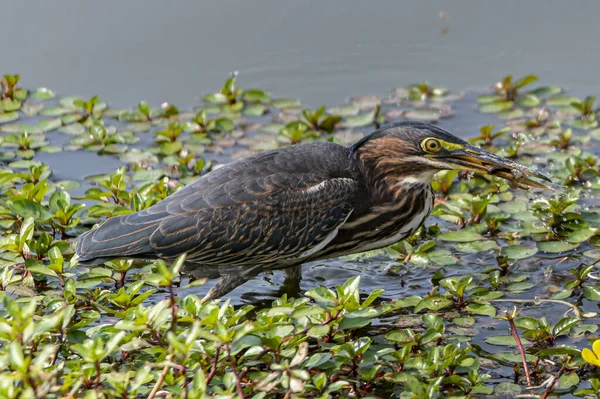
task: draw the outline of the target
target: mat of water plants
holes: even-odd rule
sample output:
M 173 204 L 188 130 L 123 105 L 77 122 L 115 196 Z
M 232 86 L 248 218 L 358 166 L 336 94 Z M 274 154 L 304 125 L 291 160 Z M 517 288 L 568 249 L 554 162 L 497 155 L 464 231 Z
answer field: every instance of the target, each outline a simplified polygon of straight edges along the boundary
M 96 96 L 57 95 L 51 89 L 30 87 L 17 75 L 4 74 L 0 86 L 0 398 L 504 398 L 600 398 L 600 341 L 596 341 L 600 319 L 600 233 L 599 112 L 593 96 L 577 99 L 561 88 L 540 84 L 536 76 L 506 77 L 479 92 L 452 92 L 425 82 L 392 89 L 390 93 L 360 94 L 339 105 L 302 104 L 297 98 L 281 98 L 263 89 L 245 88 L 235 74 L 213 93 L 199 94 L 197 104 L 139 104 L 119 110 Z M 261 275 L 220 300 L 205 302 L 200 300 L 215 282 L 190 276 L 179 261 L 172 264 L 125 259 L 94 266 L 81 266 L 74 258 L 74 238 L 110 217 L 139 211 L 157 203 L 190 182 L 232 160 L 269 149 L 312 141 L 331 141 L 348 145 L 386 122 L 415 119 L 437 124 L 485 149 L 537 169 L 552 177 L 553 189 L 524 191 L 499 178 L 447 171 L 433 176 L 436 205 L 425 225 L 410 238 L 380 250 L 304 265 L 300 287 L 285 283 L 281 271 Z

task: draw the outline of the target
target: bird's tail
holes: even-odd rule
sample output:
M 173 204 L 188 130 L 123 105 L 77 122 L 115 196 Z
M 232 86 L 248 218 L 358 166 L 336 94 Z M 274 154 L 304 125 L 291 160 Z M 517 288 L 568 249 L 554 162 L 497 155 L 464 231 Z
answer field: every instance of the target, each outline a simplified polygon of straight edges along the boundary
M 155 223 L 141 224 L 135 224 L 127 223 L 127 215 L 110 218 L 97 228 L 89 231 L 78 237 L 76 244 L 76 254 L 79 264 L 90 265 L 102 263 L 111 260 L 121 258 L 132 258 L 145 259 L 155 257 L 154 252 L 150 242 L 150 236 L 156 228 Z

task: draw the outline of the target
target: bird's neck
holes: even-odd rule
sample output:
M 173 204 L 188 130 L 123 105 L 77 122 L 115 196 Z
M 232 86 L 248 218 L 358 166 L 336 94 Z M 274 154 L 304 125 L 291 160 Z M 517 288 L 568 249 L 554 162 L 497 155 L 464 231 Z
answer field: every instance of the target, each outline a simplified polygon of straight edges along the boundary
M 377 158 L 357 159 L 365 184 L 372 198 L 372 203 L 390 203 L 397 202 L 409 190 L 414 190 L 414 188 L 431 190 L 431 178 L 435 174 L 435 170 L 416 171 L 412 170 L 407 171 L 402 162 L 393 159 L 381 157 Z

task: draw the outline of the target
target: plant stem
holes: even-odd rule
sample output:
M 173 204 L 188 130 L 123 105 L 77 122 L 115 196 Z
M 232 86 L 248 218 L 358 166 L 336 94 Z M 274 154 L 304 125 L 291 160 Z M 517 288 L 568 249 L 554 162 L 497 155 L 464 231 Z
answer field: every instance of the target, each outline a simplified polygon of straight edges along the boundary
M 214 354 L 213 359 L 212 366 L 209 374 L 206 379 L 206 384 L 207 386 L 215 375 L 217 370 L 218 360 L 220 353 L 221 347 L 217 347 Z
M 162 385 L 170 368 L 169 364 L 165 365 L 157 381 L 152 390 L 148 396 L 147 399 L 153 399 Z M 169 354 L 167 358 L 167 363 L 169 363 L 172 361 L 173 355 Z
M 27 377 L 27 381 L 30 386 L 32 389 L 34 397 L 36 399 L 39 397 L 37 390 L 37 386 L 34 380 L 30 374 L 28 373 Z
M 61 335 L 60 342 L 57 346 L 57 348 L 54 354 L 50 364 L 51 366 L 55 365 L 56 362 L 62 348 L 65 342 L 64 331 L 61 330 Z
M 227 348 L 228 357 L 229 355 L 232 371 L 235 375 L 236 379 L 235 385 L 236 383 L 236 389 L 239 399 L 244 399 L 243 388 L 242 390 L 240 376 L 237 369 L 237 363 L 235 359 L 231 354 L 231 349 L 229 345 Z
M 187 369 L 185 366 L 181 366 L 183 367 L 182 373 L 184 377 L 184 380 L 182 385 L 183 393 L 183 399 L 188 399 L 188 390 L 187 385 L 188 387 L 189 382 L 187 374 Z
M 171 324 L 170 328 L 173 333 L 177 332 L 176 331 L 177 323 L 177 316 L 176 301 L 172 280 L 169 286 L 169 290 L 171 306 Z
M 563 366 L 558 372 L 555 376 L 552 377 L 552 379 L 543 393 L 540 398 L 541 399 L 547 399 L 556 383 L 564 372 L 565 370 L 565 366 Z
M 100 361 L 96 361 L 95 366 L 96 370 L 95 389 L 98 389 L 100 386 L 101 374 L 100 365 Z
M 527 363 L 526 358 L 525 352 L 521 341 L 519 336 L 513 319 L 508 317 L 508 320 L 511 332 L 517 344 L 521 356 L 528 387 L 532 387 L 531 382 L 530 374 Z
M 254 360 L 252 361 L 256 361 L 263 357 L 263 356 L 271 351 L 271 349 L 264 349 L 252 359 Z M 242 379 L 244 378 L 247 373 L 250 369 L 247 367 L 245 367 L 239 374 L 239 378 Z

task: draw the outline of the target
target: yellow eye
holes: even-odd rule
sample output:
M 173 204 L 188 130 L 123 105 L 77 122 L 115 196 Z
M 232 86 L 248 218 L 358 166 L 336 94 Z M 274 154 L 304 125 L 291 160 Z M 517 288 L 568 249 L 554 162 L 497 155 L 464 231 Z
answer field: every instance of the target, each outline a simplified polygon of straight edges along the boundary
M 429 138 L 422 142 L 422 147 L 425 152 L 432 153 L 438 152 L 440 150 L 441 146 L 440 142 L 437 139 Z

